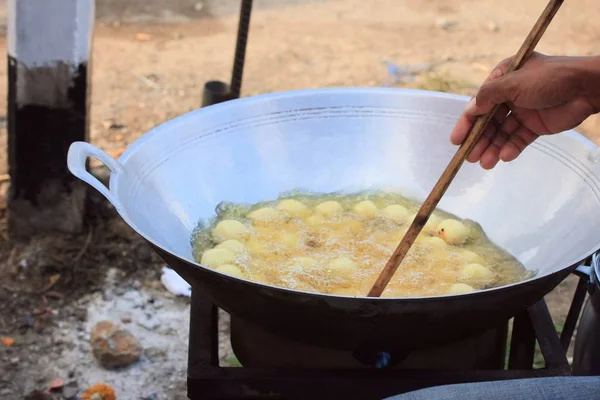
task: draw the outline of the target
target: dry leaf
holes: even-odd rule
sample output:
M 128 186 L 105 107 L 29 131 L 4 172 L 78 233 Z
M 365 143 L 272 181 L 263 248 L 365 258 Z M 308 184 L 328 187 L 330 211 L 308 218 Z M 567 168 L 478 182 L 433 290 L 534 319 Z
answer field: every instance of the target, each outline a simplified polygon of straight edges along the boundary
M 115 390 L 110 386 L 102 383 L 98 383 L 88 388 L 82 395 L 81 400 L 116 400 Z
M 52 391 L 60 389 L 64 386 L 64 380 L 60 379 L 61 378 L 56 378 L 50 385 L 50 390 Z
M 52 286 L 60 279 L 61 275 L 60 274 L 57 274 L 50 276 L 49 281 L 49 285 Z
M 14 339 L 10 337 L 1 337 L 0 339 L 2 342 L 4 346 L 9 347 L 13 345 L 14 343 Z
M 137 40 L 142 41 L 147 41 L 151 39 L 151 35 L 143 33 L 137 33 L 135 37 L 136 37 Z

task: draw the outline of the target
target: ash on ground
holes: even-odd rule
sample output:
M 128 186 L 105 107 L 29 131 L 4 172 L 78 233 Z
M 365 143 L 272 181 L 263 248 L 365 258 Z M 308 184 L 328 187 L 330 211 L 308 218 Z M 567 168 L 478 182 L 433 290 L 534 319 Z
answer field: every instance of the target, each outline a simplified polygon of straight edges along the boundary
M 110 209 L 110 205 L 100 202 L 90 221 L 89 232 L 81 235 L 58 235 L 38 237 L 28 243 L 14 244 L 7 240 L 0 241 L 0 336 L 0 400 L 26 399 L 37 391 L 50 399 L 79 399 L 86 388 L 98 383 L 104 383 L 114 388 L 118 399 L 186 399 L 186 377 L 190 308 L 189 298 L 170 294 L 159 280 L 164 264 L 136 234 Z M 99 321 L 108 321 L 131 334 L 142 349 L 139 358 L 131 364 L 118 368 L 107 368 L 95 357 L 90 340 L 92 330 Z M 235 362 L 229 343 L 228 316 L 222 311 L 220 321 L 220 348 L 222 365 Z M 0 235 L 6 238 L 6 215 L 0 206 Z

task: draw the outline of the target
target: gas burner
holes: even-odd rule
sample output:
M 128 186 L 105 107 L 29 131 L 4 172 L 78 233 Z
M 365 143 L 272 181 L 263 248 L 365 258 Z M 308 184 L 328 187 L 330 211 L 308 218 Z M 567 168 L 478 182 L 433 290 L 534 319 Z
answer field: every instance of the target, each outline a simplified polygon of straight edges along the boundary
M 218 309 L 208 298 L 204 297 L 201 288 L 193 287 L 192 294 L 188 370 L 188 395 L 189 399 L 321 399 L 342 398 L 350 400 L 378 399 L 427 387 L 456 383 L 571 375 L 569 364 L 545 302 L 542 300 L 514 318 L 510 344 L 508 366 L 505 366 L 507 323 L 502 324 L 498 329 L 439 348 L 420 350 L 401 359 L 394 366 L 393 355 L 388 365 L 373 365 L 369 367 L 351 352 L 318 348 L 273 335 L 253 324 L 235 317 L 231 320 L 232 346 L 244 367 L 220 367 L 218 353 Z M 545 362 L 545 368 L 533 369 L 535 342 L 539 343 Z M 450 355 L 457 363 L 445 364 L 440 359 Z
M 234 353 L 244 367 L 255 368 L 364 368 L 459 369 L 464 370 L 471 369 L 502 368 L 506 348 L 507 328 L 506 322 L 496 329 L 449 344 L 423 349 L 413 349 L 409 342 L 407 350 L 400 352 L 387 352 L 382 349 L 359 349 L 351 351 L 321 347 L 295 341 L 289 338 L 269 333 L 256 324 L 235 316 L 231 316 L 231 342 Z

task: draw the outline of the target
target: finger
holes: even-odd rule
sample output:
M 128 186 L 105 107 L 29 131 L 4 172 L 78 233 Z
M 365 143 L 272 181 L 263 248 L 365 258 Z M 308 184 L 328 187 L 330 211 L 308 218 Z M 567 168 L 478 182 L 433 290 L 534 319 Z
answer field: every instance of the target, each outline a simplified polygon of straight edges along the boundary
M 501 61 L 491 72 L 481 85 L 482 87 L 491 82 L 495 80 L 504 76 L 513 57 L 509 57 Z M 482 108 L 482 103 L 478 98 L 479 93 L 481 90 L 481 86 L 480 89 L 476 92 L 471 101 L 466 108 L 466 112 L 471 115 L 481 115 L 487 113 L 492 108 L 490 107 Z
M 513 134 L 514 133 L 522 126 L 520 122 L 517 118 L 515 113 L 510 113 L 512 114 L 508 115 L 502 123 L 502 131 L 509 135 Z
M 493 118 L 493 120 L 497 122 L 498 125 L 502 124 L 502 128 L 504 126 L 504 122 L 506 119 L 508 115 L 511 110 L 510 109 L 507 105 L 503 104 L 498 108 L 498 109 Z
M 498 110 L 484 132 L 484 137 L 489 140 L 486 146 L 485 141 L 481 144 L 476 145 L 470 154 L 469 158 L 473 160 L 472 162 L 480 161 L 481 166 L 485 169 L 490 169 L 494 167 L 499 160 L 499 153 L 502 146 L 506 141 L 508 137 L 508 135 L 502 132 L 503 123 L 507 116 L 510 110 L 506 105 L 502 105 Z M 482 138 L 478 141 L 481 142 Z
M 500 154 L 501 150 L 509 138 L 509 135 L 499 129 L 494 136 L 493 139 L 480 158 L 480 163 L 481 167 L 488 170 L 493 168 L 500 160 Z
M 488 76 L 484 81 L 483 84 L 487 83 L 504 75 L 505 74 L 508 67 L 513 58 L 514 57 L 510 57 L 503 60 L 495 66 Z
M 466 113 L 464 113 L 459 119 L 456 124 L 450 136 L 450 140 L 452 144 L 459 145 L 463 143 L 473 125 L 477 118 L 477 116 L 472 116 Z M 506 117 L 510 110 L 507 106 L 503 105 L 498 110 L 492 119 L 498 123 L 502 122 Z
M 477 116 L 483 115 L 490 111 L 493 106 L 489 107 L 479 107 L 476 102 L 477 92 L 466 106 L 463 114 L 457 122 L 450 136 L 451 143 L 455 145 L 459 145 L 463 142 L 476 119 Z M 513 58 L 512 56 L 501 61 L 492 71 L 485 80 L 484 84 L 500 77 L 503 76 Z M 507 110 L 502 117 L 503 119 L 508 112 Z M 498 114 L 502 114 L 503 111 L 499 111 Z
M 479 161 L 482 155 L 492 141 L 497 129 L 497 125 L 495 122 L 491 122 L 486 128 L 481 138 L 480 138 L 466 158 L 467 161 L 473 163 Z
M 450 142 L 454 145 L 458 145 L 462 144 L 473 124 L 476 118 L 466 115 L 464 112 L 459 118 L 454 127 L 451 133 L 450 138 Z
M 508 75 L 504 75 L 482 85 L 477 93 L 476 102 L 478 110 L 487 110 L 492 109 L 494 105 L 500 104 L 508 102 L 512 102 L 515 96 L 516 88 L 514 73 L 515 75 L 518 71 Z
M 504 162 L 510 162 L 516 159 L 526 148 L 528 146 L 536 140 L 539 136 L 523 126 L 522 126 L 508 137 L 508 141 L 503 145 L 499 155 L 500 159 Z

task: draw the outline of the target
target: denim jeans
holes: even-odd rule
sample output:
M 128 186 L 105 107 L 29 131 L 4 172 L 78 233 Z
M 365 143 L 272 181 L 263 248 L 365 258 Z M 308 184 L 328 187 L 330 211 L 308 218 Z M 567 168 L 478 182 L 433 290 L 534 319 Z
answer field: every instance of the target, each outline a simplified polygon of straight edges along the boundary
M 415 391 L 391 397 L 386 400 L 518 400 L 591 400 L 600 399 L 600 376 L 595 377 L 555 377 L 499 381 L 448 385 L 429 388 Z

